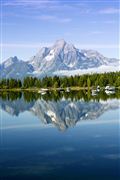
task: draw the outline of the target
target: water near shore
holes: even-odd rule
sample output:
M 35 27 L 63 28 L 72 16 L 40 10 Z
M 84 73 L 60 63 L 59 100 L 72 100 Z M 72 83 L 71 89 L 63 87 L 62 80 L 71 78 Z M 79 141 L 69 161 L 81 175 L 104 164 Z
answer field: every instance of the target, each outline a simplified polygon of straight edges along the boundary
M 2 92 L 0 95 L 0 138 L 0 178 L 4 180 L 9 179 L 35 179 L 46 180 L 50 178 L 60 180 L 67 179 L 86 180 L 90 179 L 95 180 L 103 179 L 116 180 L 120 178 L 119 170 L 120 166 L 119 131 L 119 114 L 120 106 L 119 93 L 107 95 L 103 93 L 97 95 L 93 97 L 87 92 L 76 92 L 48 92 L 43 95 L 35 93 L 31 93 L 27 92 L 23 93 L 19 92 Z

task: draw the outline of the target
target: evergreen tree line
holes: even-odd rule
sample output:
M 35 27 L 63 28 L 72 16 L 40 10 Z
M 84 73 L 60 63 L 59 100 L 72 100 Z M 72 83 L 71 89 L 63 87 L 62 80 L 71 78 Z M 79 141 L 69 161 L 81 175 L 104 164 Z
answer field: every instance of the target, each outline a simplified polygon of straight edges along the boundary
M 57 88 L 74 87 L 95 87 L 99 85 L 100 87 L 104 87 L 107 85 L 115 86 L 116 87 L 120 87 L 120 72 L 109 72 L 111 73 L 96 74 L 87 75 L 89 74 L 78 76 L 79 75 L 67 77 L 60 77 L 56 76 L 52 77 L 47 77 L 47 76 L 41 79 L 34 77 L 26 77 L 22 80 L 18 79 L 1 79 L 0 82 L 0 88 L 3 89 L 21 88 L 42 88 Z

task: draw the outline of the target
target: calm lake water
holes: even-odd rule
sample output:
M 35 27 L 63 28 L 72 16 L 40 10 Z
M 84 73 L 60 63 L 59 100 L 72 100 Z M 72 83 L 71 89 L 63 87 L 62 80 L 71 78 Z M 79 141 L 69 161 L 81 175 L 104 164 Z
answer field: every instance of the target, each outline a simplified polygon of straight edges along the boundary
M 72 92 L 68 93 L 58 92 L 48 93 L 44 95 L 33 93 L 0 93 L 0 127 L 1 125 L 0 134 L 0 179 L 5 180 L 10 179 L 14 180 L 29 179 L 35 179 L 44 180 L 51 179 L 62 180 L 67 179 L 84 180 L 97 180 L 101 179 L 110 180 L 116 180 L 120 178 L 120 154 L 119 123 L 120 102 L 118 94 L 106 95 L 103 93 L 91 98 L 91 94 L 86 92 Z

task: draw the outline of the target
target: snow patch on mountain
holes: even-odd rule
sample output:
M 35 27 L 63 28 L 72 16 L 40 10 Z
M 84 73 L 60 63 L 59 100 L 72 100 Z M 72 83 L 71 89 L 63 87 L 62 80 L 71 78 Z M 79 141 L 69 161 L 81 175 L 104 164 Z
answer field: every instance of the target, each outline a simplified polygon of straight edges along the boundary
M 15 56 L 13 57 L 11 57 L 6 60 L 3 64 L 4 68 L 6 68 L 12 65 L 13 64 L 18 62 L 20 60 Z
M 55 49 L 51 50 L 47 56 L 44 58 L 48 61 L 50 61 L 54 58 L 55 54 L 55 50 L 53 50 Z
M 22 79 L 26 76 L 31 76 L 42 77 L 47 75 L 49 76 L 58 75 L 65 75 L 67 76 L 80 74 L 78 75 L 89 73 L 99 73 L 104 72 L 119 71 L 120 60 L 112 58 L 109 58 L 105 57 L 98 52 L 93 50 L 81 50 L 77 49 L 74 45 L 68 43 L 61 39 L 62 40 L 57 40 L 53 46 L 49 47 L 44 47 L 39 50 L 37 54 L 30 58 L 30 60 L 26 61 L 19 60 L 16 56 L 8 59 L 0 65 L 0 69 L 1 73 L 0 78 L 18 78 Z

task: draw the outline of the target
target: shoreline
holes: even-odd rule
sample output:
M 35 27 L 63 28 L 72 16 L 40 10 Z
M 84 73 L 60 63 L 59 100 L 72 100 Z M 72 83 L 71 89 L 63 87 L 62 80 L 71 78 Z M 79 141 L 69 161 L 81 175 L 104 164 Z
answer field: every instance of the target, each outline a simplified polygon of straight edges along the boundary
M 52 91 L 66 91 L 67 89 L 68 88 L 69 88 L 69 91 L 74 91 L 87 90 L 91 90 L 95 89 L 95 87 L 67 87 L 65 88 L 24 88 L 26 89 L 22 88 L 18 88 L 6 89 L 0 89 L 0 92 L 4 92 L 8 91 L 9 93 L 9 91 L 16 92 L 26 91 L 33 92 L 38 92 L 38 94 L 41 90 L 41 92 L 45 92 L 49 91 L 47 92 Z M 105 88 L 106 87 L 101 87 L 101 90 L 104 90 Z M 114 88 L 119 90 L 120 88 L 120 87 L 116 87 Z
M 47 91 L 45 92 L 50 91 L 59 91 L 63 90 L 66 91 L 67 90 L 67 86 L 66 88 L 24 88 L 26 89 L 22 88 L 18 88 L 6 89 L 0 89 L 0 92 L 5 91 L 32 91 L 36 92 L 41 91 Z M 91 91 L 92 87 L 89 88 L 85 87 L 86 88 L 82 87 L 69 87 L 71 91 L 76 90 L 77 91 L 82 90 L 86 90 L 90 89 Z

